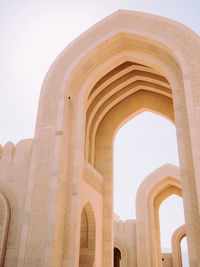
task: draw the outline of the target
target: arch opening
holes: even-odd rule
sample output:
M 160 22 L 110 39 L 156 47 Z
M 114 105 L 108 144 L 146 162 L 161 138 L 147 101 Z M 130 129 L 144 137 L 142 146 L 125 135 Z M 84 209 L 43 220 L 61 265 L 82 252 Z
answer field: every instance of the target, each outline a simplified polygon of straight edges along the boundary
M 173 267 L 189 267 L 188 252 L 187 242 L 185 225 L 182 225 L 174 231 L 171 241 L 172 245 L 172 253 L 173 263 Z
M 156 169 L 161 166 L 168 163 L 178 166 L 179 164 L 176 135 L 176 129 L 172 123 L 161 116 L 150 112 L 145 111 L 132 119 L 122 126 L 115 137 L 114 146 L 114 203 L 115 213 L 119 215 L 121 219 L 135 219 L 136 214 L 135 209 L 135 204 L 136 194 L 139 186 L 144 179 L 149 174 Z
M 113 157 L 113 148 L 114 138 L 119 128 L 131 118 L 145 111 L 149 111 L 168 119 L 170 121 L 174 123 L 174 110 L 171 85 L 166 77 L 157 70 L 147 65 L 140 64 L 139 62 L 133 62 L 129 61 L 119 65 L 100 79 L 93 88 L 87 99 L 87 107 L 85 131 L 85 157 L 96 169 L 104 178 L 104 186 L 106 193 L 104 196 L 104 209 L 113 211 L 112 209 L 108 204 L 109 202 L 112 207 L 113 199 L 113 190 L 110 185 L 113 183 L 113 169 L 112 165 Z M 112 215 L 111 213 L 108 220 L 112 221 Z M 108 231 L 112 231 L 111 227 Z
M 178 195 L 172 193 L 172 194 L 168 196 L 165 200 L 163 200 L 159 208 L 159 214 L 160 230 L 161 250 L 162 253 L 172 253 L 172 248 L 171 241 L 172 235 L 176 229 L 185 223 L 184 215 L 183 202 L 182 198 Z
M 182 267 L 189 267 L 189 262 L 188 253 L 187 240 L 187 236 L 185 235 L 181 240 L 180 244 L 181 248 L 181 255 Z
M 179 190 L 175 190 L 171 191 L 171 195 L 168 195 L 162 202 L 160 205 L 159 209 L 159 213 L 160 235 L 160 243 L 162 260 L 163 266 L 172 266 L 176 267 L 177 266 L 173 264 L 173 246 L 171 243 L 172 236 L 176 229 L 180 227 L 181 225 L 185 224 L 184 214 L 183 203 Z M 179 259 L 180 263 L 180 266 L 182 266 L 181 259 Z M 166 193 L 170 194 L 170 192 Z
M 106 192 L 112 192 L 104 195 L 104 204 L 106 209 L 112 210 L 112 208 L 108 208 L 108 202 L 112 206 L 113 200 L 113 190 L 110 186 L 113 180 L 113 171 L 112 166 L 114 137 L 117 131 L 131 116 L 135 116 L 145 110 L 151 111 L 164 117 L 174 123 L 174 100 L 172 97 L 172 90 L 171 86 L 174 83 L 169 83 L 167 78 L 157 70 L 149 66 L 130 61 L 120 65 L 104 76 L 96 83 L 88 97 L 87 102 L 87 106 L 85 132 L 85 157 L 96 169 L 104 178 L 104 187 Z M 110 215 L 108 220 L 112 220 L 112 215 Z M 175 84 L 174 91 L 178 84 Z
M 120 267 L 121 266 L 120 261 L 121 263 L 121 251 L 116 247 L 114 247 L 114 267 Z
M 96 239 L 96 225 L 93 211 L 91 206 L 88 202 L 82 210 L 81 214 L 80 235 L 80 241 L 79 262 L 79 267 L 93 267 L 95 262 L 95 251 L 96 243 L 95 245 Z
M 119 128 L 132 117 L 146 110 L 152 111 L 165 117 L 174 122 L 174 116 L 172 96 L 172 91 L 168 80 L 159 72 L 149 66 L 129 61 L 126 61 L 113 69 L 105 75 L 95 84 L 88 97 L 87 102 L 86 122 L 85 139 L 85 156 L 88 161 L 98 169 L 97 157 L 96 153 L 99 146 L 99 137 L 98 135 L 99 131 L 106 122 L 107 119 L 112 120 L 108 117 L 112 116 L 115 123 L 115 125 L 110 125 L 112 137 L 109 137 L 113 140 Z M 117 113 L 119 117 L 117 120 L 114 113 Z M 119 111 L 123 111 L 120 117 L 119 115 Z
M 168 197 L 173 194 L 180 196 L 182 196 L 180 177 L 179 170 L 177 167 L 169 164 L 166 164 L 153 172 L 143 181 L 138 190 L 136 200 L 136 204 L 137 242 L 137 264 L 139 265 L 143 263 L 145 257 L 145 262 L 151 266 L 162 266 L 162 259 L 160 237 L 159 209 L 162 202 Z
M 173 195 L 175 195 L 181 197 L 182 197 L 182 192 L 181 187 L 179 187 L 175 185 L 170 185 L 170 184 L 162 188 L 162 189 L 156 196 L 154 200 L 154 220 L 155 224 L 156 240 L 157 264 L 157 266 L 162 266 L 163 262 L 163 258 L 164 260 L 164 261 L 172 264 L 172 255 L 168 253 L 162 253 L 161 231 L 160 226 L 160 213 L 159 215 L 161 205 L 165 204 L 169 198 L 170 197 Z

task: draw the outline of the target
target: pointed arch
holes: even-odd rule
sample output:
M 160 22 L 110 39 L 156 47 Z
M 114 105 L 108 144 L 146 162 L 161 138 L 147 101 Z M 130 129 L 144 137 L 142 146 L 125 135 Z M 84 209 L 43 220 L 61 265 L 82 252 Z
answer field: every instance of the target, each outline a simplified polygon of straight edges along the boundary
M 182 267 L 181 247 L 181 240 L 186 236 L 186 232 L 185 225 L 183 225 L 176 229 L 172 236 L 171 240 L 172 248 L 172 253 L 173 267 Z
M 10 207 L 7 199 L 0 191 L 0 266 L 4 266 L 4 262 L 6 249 L 6 245 L 8 240 L 8 235 L 10 220 Z
M 96 233 L 96 224 L 93 210 L 92 209 L 91 204 L 88 202 L 83 208 L 81 213 L 80 240 L 79 262 L 79 267 L 86 267 L 84 266 L 93 267 L 95 262 Z
M 137 247 L 137 262 L 138 266 L 157 266 L 155 267 L 161 266 L 161 258 L 160 237 L 159 214 L 159 208 L 162 201 L 172 194 L 182 196 L 182 190 L 179 171 L 178 167 L 174 166 L 170 164 L 166 164 L 159 168 L 146 177 L 139 187 L 136 197 L 136 225 Z
M 121 259 L 120 266 L 123 267 L 127 267 L 128 265 L 128 255 L 126 246 L 118 239 L 115 238 L 114 243 L 114 247 L 118 248 L 121 253 Z
M 20 219 L 23 220 L 20 217 L 20 213 L 18 204 L 18 200 L 15 194 L 11 188 L 4 182 L 0 181 L 0 266 L 5 266 L 3 265 L 7 264 L 7 260 L 9 261 L 10 252 L 14 249 L 18 254 L 19 246 L 19 235 Z M 22 212 L 21 215 L 22 217 Z

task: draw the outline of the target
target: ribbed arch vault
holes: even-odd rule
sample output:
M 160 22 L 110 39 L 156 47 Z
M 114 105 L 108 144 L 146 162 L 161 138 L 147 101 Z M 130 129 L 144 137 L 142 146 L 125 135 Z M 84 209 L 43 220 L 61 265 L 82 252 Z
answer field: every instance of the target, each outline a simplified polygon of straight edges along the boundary
M 172 96 L 172 90 L 166 77 L 165 77 L 158 71 L 149 66 L 134 62 L 129 60 L 120 64 L 101 77 L 96 83 L 91 90 L 87 100 L 86 122 L 85 143 L 85 156 L 98 170 L 98 165 L 95 153 L 96 148 L 99 147 L 99 136 L 101 135 L 101 131 L 106 128 L 108 123 L 110 128 L 112 127 L 112 132 L 110 138 L 111 143 L 114 135 L 119 128 L 129 119 L 142 111 L 147 110 L 157 113 L 173 121 L 174 122 Z M 130 109 L 126 109 L 128 105 Z M 115 113 L 118 115 L 116 119 Z

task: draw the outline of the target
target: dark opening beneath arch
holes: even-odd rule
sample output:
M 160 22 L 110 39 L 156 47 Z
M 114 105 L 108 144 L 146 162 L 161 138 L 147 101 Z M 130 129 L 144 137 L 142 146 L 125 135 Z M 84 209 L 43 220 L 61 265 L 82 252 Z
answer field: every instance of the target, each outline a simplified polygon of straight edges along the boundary
M 120 267 L 121 255 L 121 253 L 119 249 L 115 247 L 114 248 L 114 267 Z

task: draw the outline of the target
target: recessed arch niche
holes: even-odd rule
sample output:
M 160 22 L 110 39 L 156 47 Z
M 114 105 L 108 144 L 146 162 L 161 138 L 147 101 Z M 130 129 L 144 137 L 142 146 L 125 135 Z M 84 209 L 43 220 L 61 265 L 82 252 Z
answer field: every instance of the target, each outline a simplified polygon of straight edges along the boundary
M 83 208 L 81 214 L 80 235 L 80 240 L 79 261 L 79 267 L 83 267 L 87 266 L 89 267 L 93 267 L 95 263 L 95 258 L 96 228 L 96 224 L 94 214 L 90 203 L 88 202 Z
M 128 255 L 126 246 L 121 241 L 117 239 L 114 239 L 114 248 L 120 249 L 119 250 L 121 254 L 121 256 L 120 267 L 127 267 L 128 265 Z

